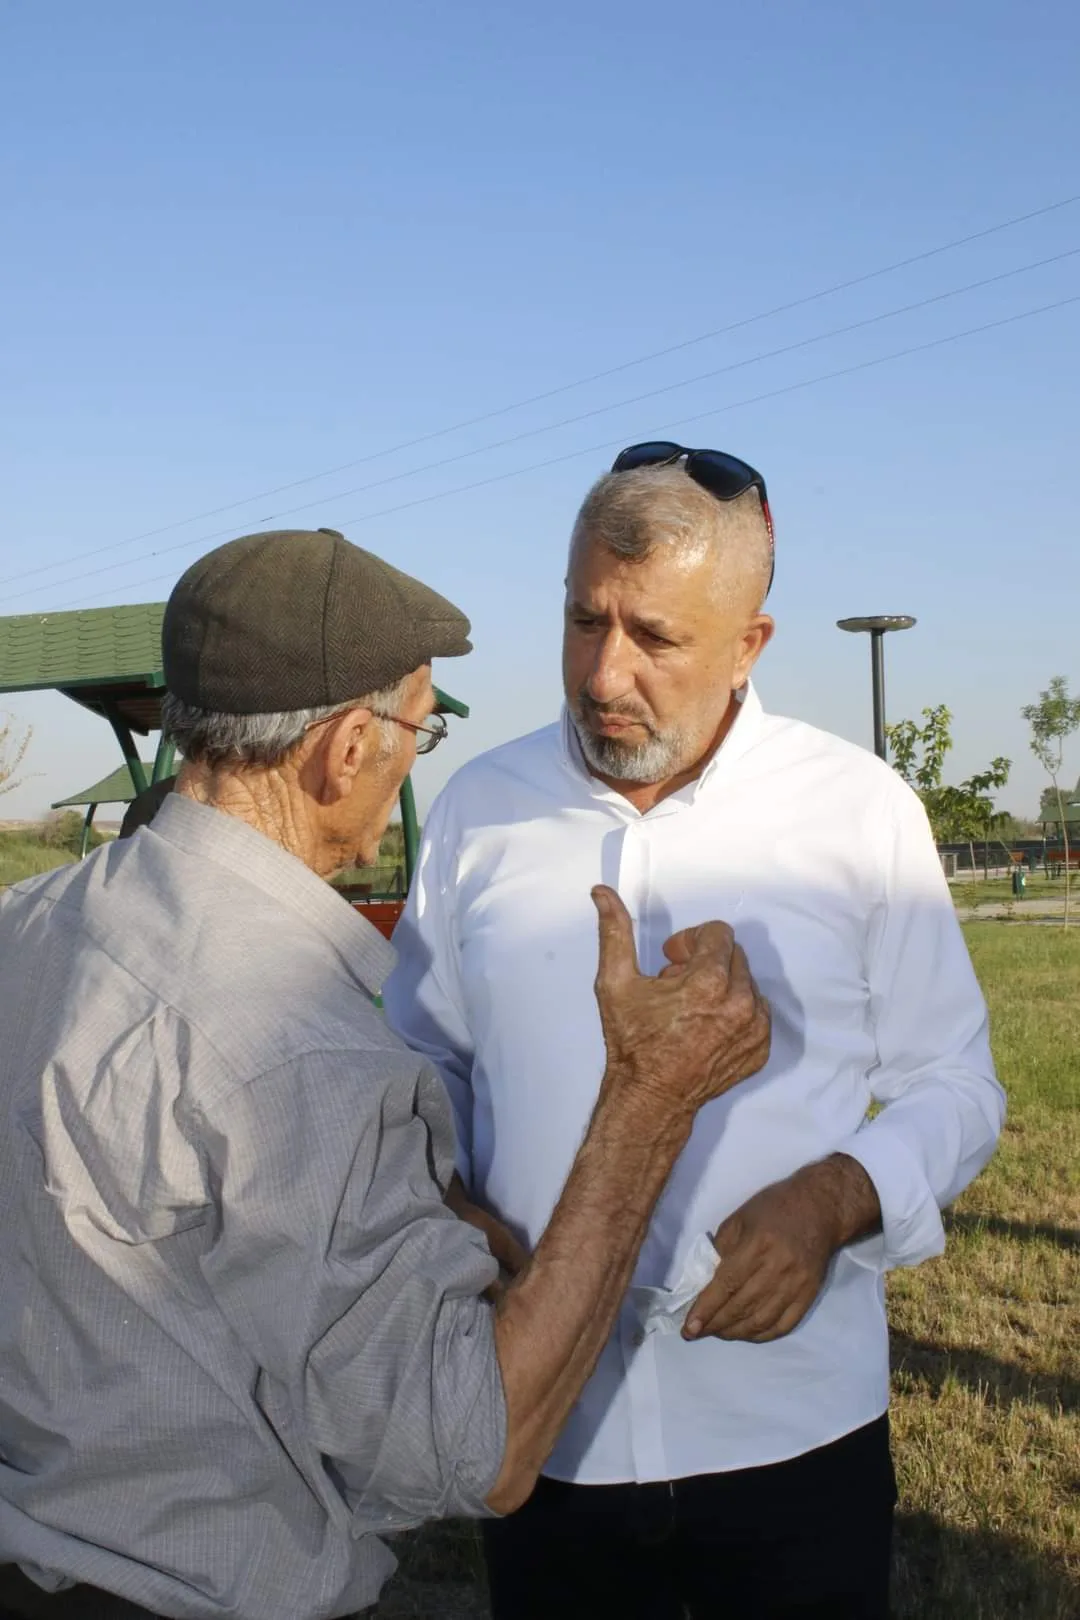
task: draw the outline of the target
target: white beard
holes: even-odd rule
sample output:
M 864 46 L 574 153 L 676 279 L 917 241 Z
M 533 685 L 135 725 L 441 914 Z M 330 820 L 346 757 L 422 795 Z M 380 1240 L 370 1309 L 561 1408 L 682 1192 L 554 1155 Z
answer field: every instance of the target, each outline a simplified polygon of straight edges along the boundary
M 584 720 L 571 710 L 571 716 L 585 760 L 594 772 L 617 781 L 633 782 L 644 785 L 663 781 L 677 774 L 682 768 L 687 749 L 687 738 L 681 730 L 674 729 L 664 734 L 651 734 L 644 743 L 630 744 L 616 737 L 598 735 L 590 730 Z

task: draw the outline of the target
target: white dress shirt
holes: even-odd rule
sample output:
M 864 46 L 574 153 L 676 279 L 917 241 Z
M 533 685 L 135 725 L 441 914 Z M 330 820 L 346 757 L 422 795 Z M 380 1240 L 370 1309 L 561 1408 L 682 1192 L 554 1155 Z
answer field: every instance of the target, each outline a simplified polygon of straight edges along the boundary
M 1001 1128 L 1005 1102 L 990 1059 L 985 1009 L 920 802 L 891 769 L 863 750 L 799 722 L 766 714 L 749 687 L 728 738 L 696 781 L 643 814 L 587 771 L 569 718 L 473 760 L 452 778 L 431 812 L 384 1002 L 392 1025 L 440 1068 L 456 1111 L 465 1182 L 529 1244 L 537 1241 L 555 1205 L 592 1111 L 606 1058 L 593 991 L 598 946 L 591 887 L 601 880 L 617 889 L 633 916 L 642 970 L 657 972 L 668 935 L 711 918 L 729 921 L 773 1012 L 772 1052 L 765 1070 L 704 1108 L 657 1208 L 633 1279 L 636 1285 L 673 1287 L 691 1246 L 758 1190 L 835 1151 L 863 1164 L 880 1196 L 884 1231 L 835 1255 L 819 1299 L 792 1334 L 766 1345 L 643 1333 L 630 1300 L 544 1471 L 584 1483 L 661 1480 L 772 1463 L 828 1443 L 881 1415 L 888 1402 L 888 1363 L 883 1272 L 942 1252 L 941 1210 L 987 1162 Z

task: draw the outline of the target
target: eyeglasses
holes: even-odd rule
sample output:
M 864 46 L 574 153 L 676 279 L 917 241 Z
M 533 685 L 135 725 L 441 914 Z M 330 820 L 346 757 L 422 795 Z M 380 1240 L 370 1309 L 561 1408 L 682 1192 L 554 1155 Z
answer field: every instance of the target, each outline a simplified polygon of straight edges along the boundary
M 391 721 L 413 732 L 417 737 L 416 750 L 418 755 L 429 754 L 448 734 L 448 726 L 444 717 L 438 714 L 431 714 L 428 725 L 419 725 L 393 715 L 378 715 L 377 718 Z
M 724 452 L 711 449 L 690 449 L 669 441 L 648 441 L 625 448 L 615 459 L 610 471 L 617 473 L 644 467 L 670 465 L 685 459 L 685 472 L 722 503 L 734 500 L 751 488 L 757 488 L 768 532 L 771 555 L 775 556 L 775 540 L 773 523 L 764 478 L 750 464 Z
M 375 718 L 395 723 L 413 732 L 417 736 L 416 751 L 418 755 L 430 753 L 448 734 L 448 726 L 444 717 L 437 713 L 429 715 L 427 725 L 420 725 L 394 715 L 375 713 Z M 339 710 L 318 720 L 312 722 L 304 729 L 309 731 L 338 718 L 350 711 L 346 708 Z

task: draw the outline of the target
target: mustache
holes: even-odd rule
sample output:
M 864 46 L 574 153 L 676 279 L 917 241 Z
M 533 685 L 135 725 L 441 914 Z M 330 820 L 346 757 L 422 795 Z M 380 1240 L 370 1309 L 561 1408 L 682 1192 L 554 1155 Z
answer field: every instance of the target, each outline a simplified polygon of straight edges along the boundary
M 603 703 L 593 699 L 585 690 L 578 692 L 576 706 L 579 717 L 613 717 L 624 718 L 642 725 L 652 734 L 656 728 L 650 715 L 631 699 L 618 699 Z

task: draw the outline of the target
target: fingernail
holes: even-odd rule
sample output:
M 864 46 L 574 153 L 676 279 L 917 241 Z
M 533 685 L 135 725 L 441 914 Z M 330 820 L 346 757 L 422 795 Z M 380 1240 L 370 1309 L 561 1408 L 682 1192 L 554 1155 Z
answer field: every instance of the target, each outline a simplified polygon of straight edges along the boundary
M 702 1329 L 702 1323 L 700 1319 L 692 1318 L 686 1324 L 684 1331 L 686 1338 L 693 1338 L 699 1335 Z

